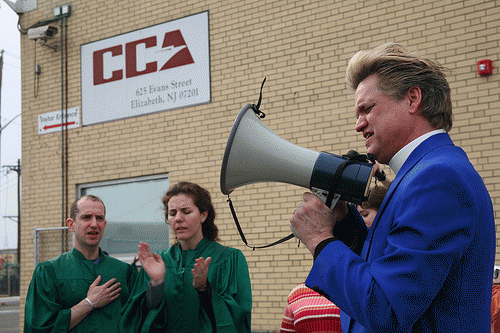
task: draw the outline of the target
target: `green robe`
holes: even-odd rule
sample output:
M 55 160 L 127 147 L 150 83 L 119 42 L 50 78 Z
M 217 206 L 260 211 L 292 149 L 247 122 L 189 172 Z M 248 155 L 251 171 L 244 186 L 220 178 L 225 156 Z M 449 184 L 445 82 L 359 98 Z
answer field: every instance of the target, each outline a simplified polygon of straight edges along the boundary
M 104 307 L 93 310 L 78 324 L 69 332 L 82 333 L 97 332 L 110 333 L 119 332 L 120 313 L 129 296 L 134 284 L 137 274 L 137 269 L 133 266 L 104 254 L 100 249 L 100 261 L 94 264 L 92 260 L 86 260 L 81 252 L 73 248 L 72 250 L 63 254 L 52 260 L 39 263 L 36 267 L 29 288 L 26 299 L 24 333 L 68 332 L 71 315 L 71 308 L 83 300 L 87 295 L 89 287 L 100 274 L 101 276 L 100 286 L 114 277 L 121 283 L 120 298 Z
M 223 246 L 218 243 L 203 238 L 194 250 L 181 250 L 179 243 L 159 253 L 165 263 L 166 269 L 163 299 L 157 309 L 147 310 L 146 291 L 150 278 L 142 268 L 139 274 L 133 293 L 124 309 L 121 325 L 122 332 L 133 333 L 141 332 L 202 333 L 212 332 L 210 320 L 200 304 L 198 293 L 193 286 L 193 279 L 191 271 L 194 267 L 195 259 L 211 257 L 208 275 L 208 280 L 211 290 L 213 307 L 217 328 L 217 333 L 250 333 L 252 300 L 250 279 L 246 259 L 240 250 Z

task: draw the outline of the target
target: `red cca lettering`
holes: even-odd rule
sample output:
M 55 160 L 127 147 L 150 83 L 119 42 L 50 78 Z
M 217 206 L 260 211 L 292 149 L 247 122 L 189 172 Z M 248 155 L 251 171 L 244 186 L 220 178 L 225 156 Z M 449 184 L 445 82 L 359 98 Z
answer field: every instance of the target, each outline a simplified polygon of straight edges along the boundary
M 146 49 L 158 46 L 156 36 L 152 36 L 144 39 L 131 42 L 125 44 L 125 74 L 127 78 L 148 74 L 158 71 L 158 65 L 156 61 L 151 62 L 146 64 L 145 69 L 141 71 L 137 71 L 137 54 L 136 49 L 139 44 L 144 44 Z M 160 71 L 193 63 L 194 61 L 181 33 L 179 29 L 165 34 L 162 46 L 162 49 L 170 47 L 178 48 L 184 46 L 161 67 Z M 118 45 L 97 51 L 93 52 L 94 81 L 94 85 L 98 85 L 123 79 L 123 69 L 113 71 L 111 77 L 106 79 L 104 77 L 104 54 L 110 52 L 112 57 L 118 56 L 123 54 L 123 45 Z

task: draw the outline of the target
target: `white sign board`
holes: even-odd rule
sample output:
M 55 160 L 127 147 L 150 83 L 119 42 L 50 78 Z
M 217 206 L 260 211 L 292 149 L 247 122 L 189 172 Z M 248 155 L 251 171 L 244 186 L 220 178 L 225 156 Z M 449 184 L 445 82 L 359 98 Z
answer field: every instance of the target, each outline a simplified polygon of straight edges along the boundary
M 38 134 L 44 134 L 53 132 L 60 131 L 63 125 L 65 129 L 70 129 L 80 127 L 80 112 L 79 107 L 74 107 L 76 108 L 71 108 L 62 112 L 60 111 L 55 111 L 43 114 L 38 115 Z M 65 119 L 67 114 L 67 120 L 62 121 L 63 117 Z
M 81 46 L 82 90 L 82 122 L 84 126 L 119 119 L 211 102 L 210 82 L 208 12 L 203 12 L 198 14 L 87 44 Z

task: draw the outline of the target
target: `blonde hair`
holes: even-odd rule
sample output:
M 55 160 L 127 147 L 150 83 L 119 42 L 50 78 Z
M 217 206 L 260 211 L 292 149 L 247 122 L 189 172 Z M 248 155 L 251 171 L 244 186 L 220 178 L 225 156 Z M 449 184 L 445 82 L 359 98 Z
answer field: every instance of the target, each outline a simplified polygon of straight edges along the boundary
M 427 119 L 433 128 L 449 131 L 452 127 L 452 114 L 451 91 L 444 73 L 446 69 L 437 62 L 432 60 L 420 57 L 406 49 L 403 45 L 392 43 L 387 43 L 368 51 L 358 51 L 350 60 L 346 72 L 346 78 L 348 85 L 352 90 L 356 90 L 359 84 L 372 74 L 376 74 L 378 78 L 378 88 L 394 100 L 401 100 L 411 87 L 419 87 L 422 93 L 422 102 L 421 115 Z

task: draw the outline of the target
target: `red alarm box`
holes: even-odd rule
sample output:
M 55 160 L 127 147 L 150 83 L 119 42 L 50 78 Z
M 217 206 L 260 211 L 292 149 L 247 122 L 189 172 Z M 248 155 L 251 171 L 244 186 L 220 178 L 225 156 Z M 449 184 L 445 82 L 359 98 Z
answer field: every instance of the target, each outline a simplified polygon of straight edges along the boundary
M 488 59 L 484 59 L 486 60 L 482 60 L 478 61 L 478 75 L 483 76 L 491 75 L 492 73 L 492 61 Z

